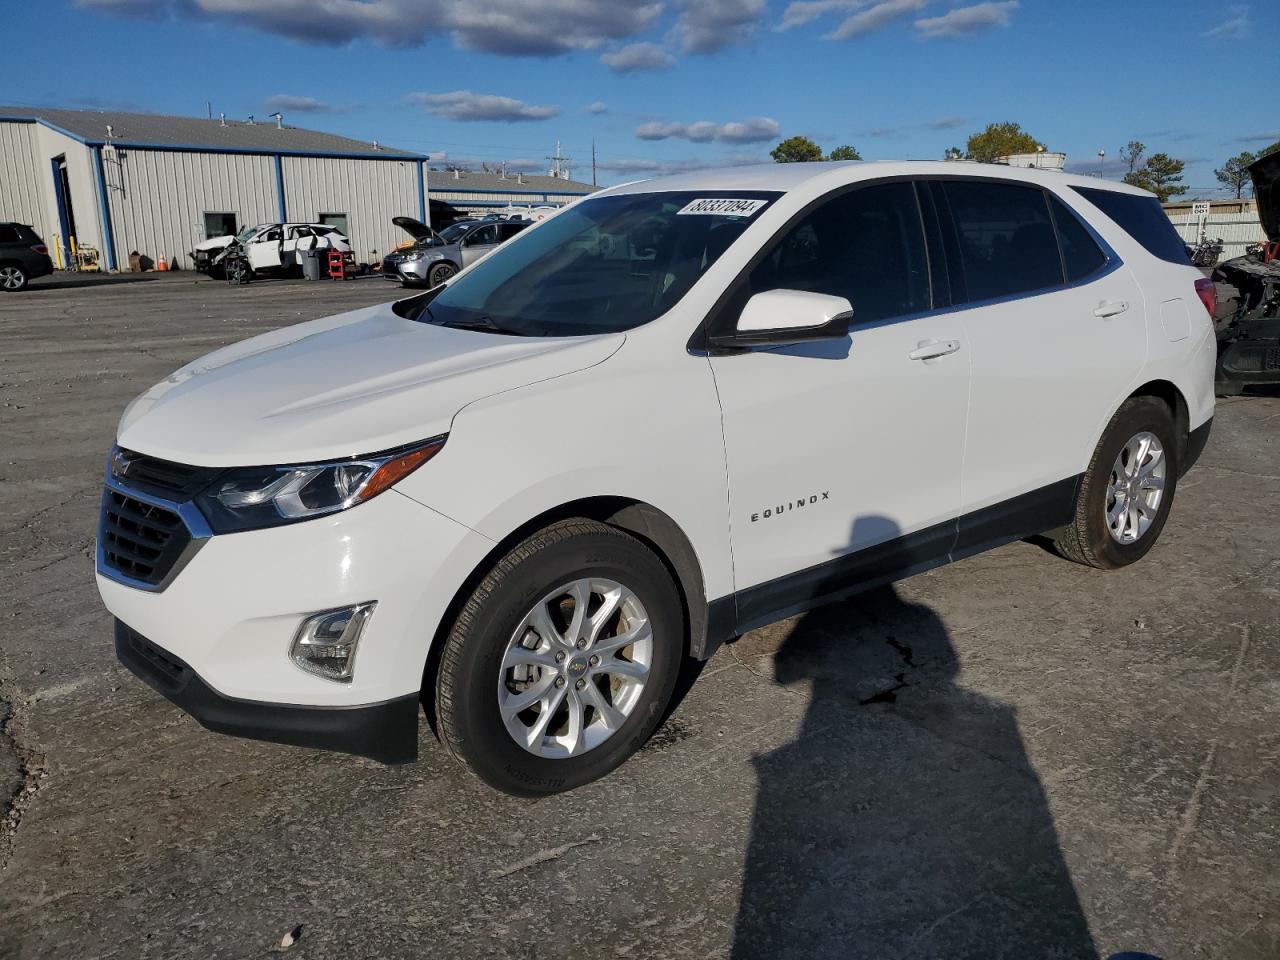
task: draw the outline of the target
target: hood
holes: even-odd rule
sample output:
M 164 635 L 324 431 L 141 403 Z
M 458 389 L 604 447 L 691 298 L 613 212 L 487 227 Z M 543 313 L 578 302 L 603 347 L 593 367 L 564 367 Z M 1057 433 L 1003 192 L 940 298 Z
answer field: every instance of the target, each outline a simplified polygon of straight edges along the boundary
M 430 239 L 436 235 L 432 229 L 417 219 L 403 216 L 392 217 L 392 223 L 407 232 L 416 240 Z
M 180 463 L 219 467 L 313 462 L 377 452 L 447 432 L 455 414 L 468 403 L 501 392 L 581 370 L 607 360 L 626 339 L 622 334 L 567 338 L 527 338 L 440 327 L 403 319 L 387 304 L 285 328 L 226 347 L 187 365 L 134 401 L 126 410 L 117 433 L 120 446 Z
M 1260 221 L 1268 240 L 1273 242 L 1280 241 L 1280 180 L 1280 150 L 1276 150 L 1260 158 L 1249 166 Z
M 194 250 L 215 250 L 224 248 L 232 243 L 235 238 L 233 235 L 225 235 L 208 239 L 196 245 Z

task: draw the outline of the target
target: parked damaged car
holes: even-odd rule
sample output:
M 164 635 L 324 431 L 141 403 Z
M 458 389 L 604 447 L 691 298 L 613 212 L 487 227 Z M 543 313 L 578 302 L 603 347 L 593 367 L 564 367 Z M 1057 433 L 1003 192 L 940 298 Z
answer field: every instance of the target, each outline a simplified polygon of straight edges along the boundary
M 1234 310 L 1219 333 L 1219 352 L 1216 381 L 1218 395 L 1235 395 L 1248 385 L 1280 383 L 1280 197 L 1278 189 L 1280 178 L 1280 150 L 1261 157 L 1250 166 L 1257 208 L 1266 241 L 1253 247 L 1243 256 L 1227 260 L 1216 267 L 1212 276 L 1217 285 L 1234 287 L 1238 295 L 1234 302 Z
M 246 280 L 257 274 L 284 274 L 300 272 L 302 265 L 300 252 L 317 247 L 335 249 L 346 253 L 352 250 L 350 240 L 332 225 L 313 223 L 277 223 L 260 224 L 243 230 L 238 234 L 211 238 L 198 245 L 191 253 L 195 269 L 217 276 L 236 274 L 239 279 Z
M 437 233 L 419 220 L 409 217 L 396 217 L 391 221 L 413 237 L 413 242 L 409 247 L 395 251 L 384 258 L 381 273 L 386 280 L 399 281 L 404 286 L 439 286 L 459 271 L 482 258 L 529 225 L 527 220 L 490 220 L 457 222 Z

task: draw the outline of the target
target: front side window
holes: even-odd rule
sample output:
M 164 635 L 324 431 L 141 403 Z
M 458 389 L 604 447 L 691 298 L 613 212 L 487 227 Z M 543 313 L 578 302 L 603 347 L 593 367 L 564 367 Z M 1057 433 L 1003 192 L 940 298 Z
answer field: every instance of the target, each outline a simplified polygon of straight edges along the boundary
M 778 194 L 770 191 L 672 191 L 605 196 L 581 201 L 502 246 L 434 295 L 406 302 L 401 314 L 424 322 L 530 336 L 568 336 L 623 331 L 647 324 L 672 308 Z
M 871 322 L 929 310 L 930 306 L 929 272 L 920 214 L 913 183 L 897 181 L 854 190 L 824 202 L 778 239 L 764 258 L 753 268 L 749 280 L 750 294 L 779 289 L 800 290 L 844 297 L 852 303 L 854 323 Z
M 467 244 L 472 246 L 497 244 L 497 225 L 490 225 L 476 230 L 467 236 Z
M 944 182 L 944 191 L 959 239 L 960 255 L 970 302 L 993 299 L 1059 286 L 1064 282 L 1063 268 L 1045 194 L 1039 187 L 988 181 L 953 180 Z

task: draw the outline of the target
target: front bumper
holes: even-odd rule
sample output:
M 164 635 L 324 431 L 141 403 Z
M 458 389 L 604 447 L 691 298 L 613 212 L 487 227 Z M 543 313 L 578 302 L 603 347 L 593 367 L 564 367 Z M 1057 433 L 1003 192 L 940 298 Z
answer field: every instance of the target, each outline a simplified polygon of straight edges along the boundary
M 408 763 L 417 759 L 419 697 L 414 693 L 378 703 L 347 707 L 314 707 L 246 700 L 223 696 L 209 686 L 187 663 L 151 642 L 118 619 L 114 622 L 116 656 L 125 667 L 208 729 L 240 737 L 342 752 L 367 757 L 388 764 Z

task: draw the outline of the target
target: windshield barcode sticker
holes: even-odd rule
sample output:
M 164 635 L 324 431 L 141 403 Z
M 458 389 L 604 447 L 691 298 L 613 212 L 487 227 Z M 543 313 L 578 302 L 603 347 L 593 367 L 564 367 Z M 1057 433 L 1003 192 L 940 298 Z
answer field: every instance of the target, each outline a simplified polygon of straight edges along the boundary
M 720 198 L 695 199 L 678 211 L 676 215 L 710 215 L 744 217 L 750 217 L 767 204 L 767 200 Z

